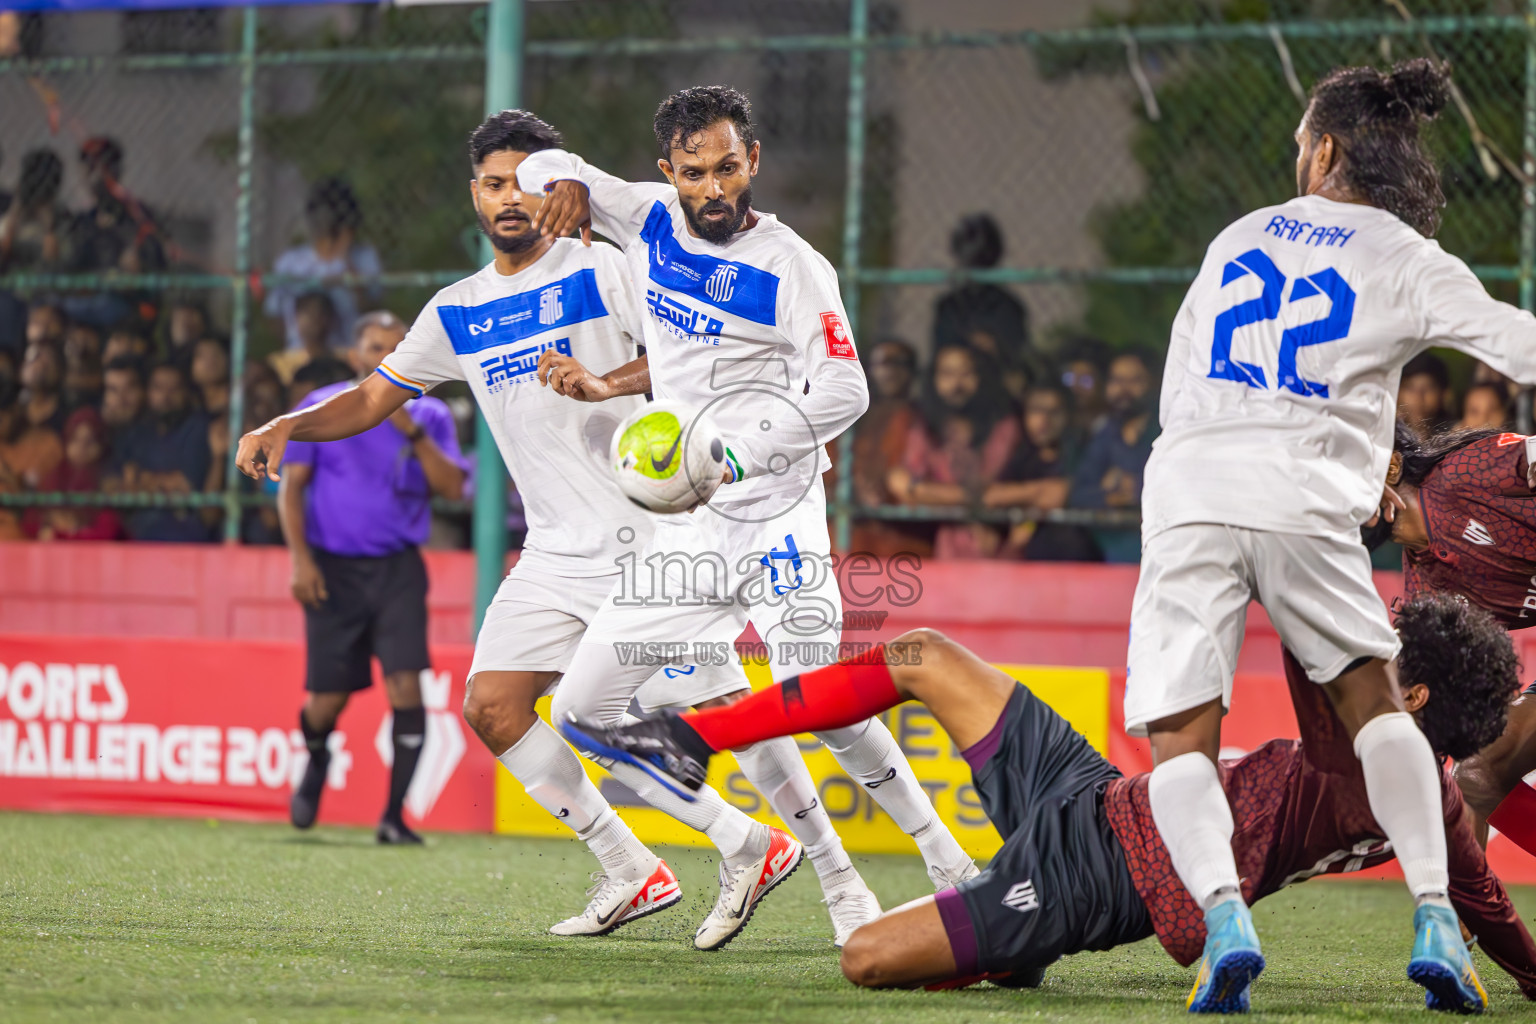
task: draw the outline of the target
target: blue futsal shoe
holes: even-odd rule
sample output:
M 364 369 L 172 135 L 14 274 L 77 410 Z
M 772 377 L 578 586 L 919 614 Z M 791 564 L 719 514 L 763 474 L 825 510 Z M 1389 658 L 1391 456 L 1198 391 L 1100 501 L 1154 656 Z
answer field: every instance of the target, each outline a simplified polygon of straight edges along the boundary
M 1416 939 L 1407 972 L 1409 979 L 1426 988 L 1425 1001 L 1428 1009 L 1455 1013 L 1480 1013 L 1488 1009 L 1488 997 L 1478 978 L 1462 936 L 1458 918 L 1451 909 L 1426 904 L 1418 907 L 1414 916 Z
M 1246 1013 L 1249 1008 L 1248 990 L 1251 983 L 1263 970 L 1265 965 L 1249 909 L 1241 900 L 1226 900 L 1207 912 L 1205 918 L 1207 937 L 1198 975 L 1187 1002 L 1187 1009 L 1192 1013 Z

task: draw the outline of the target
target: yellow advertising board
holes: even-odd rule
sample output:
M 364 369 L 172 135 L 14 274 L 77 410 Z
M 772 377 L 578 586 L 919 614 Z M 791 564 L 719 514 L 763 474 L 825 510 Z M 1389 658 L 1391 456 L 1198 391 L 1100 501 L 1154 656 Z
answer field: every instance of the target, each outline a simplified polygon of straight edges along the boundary
M 974 856 L 991 856 L 1002 843 L 986 817 L 972 784 L 969 766 L 924 706 L 908 702 L 881 715 L 912 765 L 918 779 L 964 848 Z M 911 841 L 879 807 L 867 791 L 844 774 L 831 754 L 811 736 L 797 737 L 826 810 L 850 853 L 910 853 L 916 850 Z M 1106 670 L 998 665 L 1062 715 L 1102 753 L 1106 751 L 1109 713 L 1109 676 Z M 590 776 L 644 842 L 707 846 L 706 837 L 644 803 L 596 765 L 585 763 Z M 496 773 L 495 827 L 497 832 L 536 836 L 569 836 L 571 831 L 533 802 L 504 768 Z M 712 761 L 708 782 L 730 803 L 757 819 L 783 828 L 783 824 L 741 772 L 732 756 L 723 753 Z M 769 682 L 766 666 L 748 665 L 748 675 L 756 689 Z M 539 703 L 540 714 L 548 718 L 548 698 Z

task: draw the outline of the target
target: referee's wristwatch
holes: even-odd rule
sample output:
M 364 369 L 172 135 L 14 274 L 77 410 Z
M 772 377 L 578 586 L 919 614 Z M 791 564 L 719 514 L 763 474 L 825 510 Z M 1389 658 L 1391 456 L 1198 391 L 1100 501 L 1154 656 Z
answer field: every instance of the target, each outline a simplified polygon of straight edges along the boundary
M 406 435 L 408 442 L 413 445 L 422 440 L 425 436 L 425 430 L 418 422 L 414 426 L 414 430 Z

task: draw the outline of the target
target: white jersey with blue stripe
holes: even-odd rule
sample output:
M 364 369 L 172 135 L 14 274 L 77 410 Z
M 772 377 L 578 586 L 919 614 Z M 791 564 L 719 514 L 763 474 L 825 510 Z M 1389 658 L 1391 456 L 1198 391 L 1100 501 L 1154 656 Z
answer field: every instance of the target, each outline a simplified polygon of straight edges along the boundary
M 1376 512 L 1390 457 L 1400 372 L 1406 361 L 1431 346 L 1466 351 L 1521 382 L 1536 382 L 1536 317 L 1491 297 L 1466 265 L 1384 209 L 1310 196 L 1253 212 L 1232 224 L 1214 240 L 1173 324 L 1161 395 L 1162 431 L 1147 466 L 1143 498 L 1144 538 L 1185 523 L 1214 523 L 1285 533 L 1324 535 L 1354 530 Z
M 518 168 L 519 186 L 537 195 L 556 180 L 576 180 L 588 187 L 594 229 L 624 248 L 636 291 L 645 301 L 644 329 L 654 395 L 707 409 L 724 437 L 731 467 L 743 478 L 722 487 L 717 500 L 799 500 L 831 465 L 823 447 L 852 425 L 868 405 L 867 387 L 831 264 L 773 215 L 759 213 L 757 223 L 718 246 L 690 234 L 674 186 L 658 183 L 630 183 L 601 171 L 563 150 L 532 153 Z
M 646 546 L 655 521 L 621 494 L 608 465 L 609 442 L 618 423 L 645 400 L 636 395 L 596 404 L 573 401 L 539 384 L 535 372 L 541 352 L 550 349 L 573 356 L 594 372 L 604 373 L 635 358 L 641 320 L 623 255 L 611 246 L 560 239 L 535 263 L 512 276 L 499 275 L 494 263 L 439 292 L 423 310 L 405 339 L 377 370 L 386 379 L 418 394 L 443 381 L 467 380 L 523 500 L 528 528 L 521 563 L 564 576 L 592 576 L 618 572 L 617 559 Z

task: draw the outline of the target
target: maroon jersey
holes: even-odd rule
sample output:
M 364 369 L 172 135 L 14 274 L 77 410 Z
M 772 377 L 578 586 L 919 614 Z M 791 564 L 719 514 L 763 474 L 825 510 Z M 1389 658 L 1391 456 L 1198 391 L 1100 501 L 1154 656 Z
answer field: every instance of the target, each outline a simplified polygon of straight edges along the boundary
M 1426 590 L 1458 592 L 1489 612 L 1509 630 L 1536 625 L 1536 497 L 1527 480 L 1526 436 L 1507 433 L 1480 440 L 1445 457 L 1424 482 L 1418 496 L 1430 545 L 1423 551 L 1404 553 L 1404 584 L 1407 597 Z
M 1221 778 L 1235 818 L 1233 846 L 1245 900 L 1250 905 L 1292 883 L 1317 875 L 1356 871 L 1392 860 L 1391 849 L 1370 810 L 1362 772 L 1349 737 L 1324 694 L 1287 652 L 1284 663 L 1302 736 L 1301 740 L 1274 740 L 1244 757 L 1221 762 Z M 1110 823 L 1123 847 L 1134 884 L 1148 910 L 1157 935 L 1171 956 L 1186 967 L 1200 957 L 1205 939 L 1203 913 L 1177 875 L 1154 822 L 1148 800 L 1148 773 L 1111 782 L 1103 804 Z M 1449 859 L 1450 900 L 1487 955 L 1513 976 L 1527 997 L 1536 999 L 1536 947 L 1477 843 L 1459 790 L 1443 770 L 1442 793 Z

